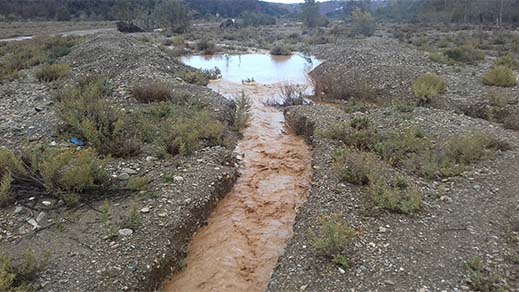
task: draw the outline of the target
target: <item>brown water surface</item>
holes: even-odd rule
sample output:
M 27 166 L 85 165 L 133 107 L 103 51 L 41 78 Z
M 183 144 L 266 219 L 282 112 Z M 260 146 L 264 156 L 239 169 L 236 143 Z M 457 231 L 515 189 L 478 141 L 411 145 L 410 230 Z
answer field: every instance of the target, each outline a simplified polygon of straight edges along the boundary
M 219 202 L 208 219 L 208 225 L 195 234 L 185 260 L 185 268 L 163 284 L 163 291 L 187 292 L 204 291 L 249 292 L 266 290 L 270 276 L 291 235 L 297 209 L 305 200 L 309 192 L 311 181 L 311 151 L 303 139 L 293 134 L 285 125 L 282 110 L 263 105 L 266 100 L 279 92 L 279 84 L 247 86 L 227 81 L 217 81 L 208 85 L 214 90 L 228 97 L 236 96 L 243 92 L 253 100 L 252 117 L 250 124 L 236 150 L 243 160 L 240 176 L 231 192 Z

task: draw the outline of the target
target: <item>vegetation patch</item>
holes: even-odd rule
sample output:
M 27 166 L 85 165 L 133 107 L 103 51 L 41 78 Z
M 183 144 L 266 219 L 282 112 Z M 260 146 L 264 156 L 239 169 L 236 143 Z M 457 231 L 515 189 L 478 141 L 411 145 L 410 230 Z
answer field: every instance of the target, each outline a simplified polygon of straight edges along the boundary
M 68 76 L 70 72 L 70 68 L 68 64 L 43 64 L 35 73 L 35 78 L 39 80 L 39 81 L 50 82 L 62 79 Z
M 498 65 L 489 70 L 488 72 L 483 75 L 482 80 L 483 84 L 491 86 L 508 87 L 514 87 L 517 83 L 517 79 L 515 74 L 513 70 L 508 67 L 502 65 Z
M 465 269 L 468 274 L 469 278 L 468 282 L 471 287 L 474 291 L 480 291 L 484 292 L 491 291 L 511 291 L 510 289 L 504 280 L 504 275 L 497 274 L 492 272 L 489 268 L 485 266 L 481 258 L 476 256 L 476 257 L 471 258 L 465 262 Z
M 9 150 L 0 150 L 0 205 L 6 205 L 14 201 L 25 200 L 36 195 L 52 196 L 72 204 L 78 201 L 82 196 L 94 193 L 105 188 L 110 179 L 105 170 L 105 161 L 98 158 L 95 152 L 91 149 L 77 151 L 70 149 L 35 148 L 27 150 L 20 154 L 16 154 Z
M 370 174 L 369 180 L 369 191 L 373 200 L 377 206 L 388 210 L 405 214 L 409 214 L 417 211 L 421 208 L 422 202 L 422 194 L 413 183 L 404 176 L 393 172 L 386 172 L 381 171 Z
M 344 255 L 347 249 L 353 242 L 357 235 L 355 230 L 346 224 L 339 214 L 334 214 L 330 216 L 320 216 L 318 223 L 318 232 L 312 235 L 312 245 L 317 251 L 319 255 L 324 256 L 330 259 L 335 263 L 345 268 L 349 266 L 348 258 Z
M 320 133 L 321 136 L 332 139 L 340 140 L 346 145 L 354 147 L 360 150 L 369 150 L 372 145 L 376 144 L 379 138 L 376 128 L 370 119 L 366 117 L 357 117 L 348 122 L 342 122 L 334 124 L 324 131 Z
M 351 148 L 345 148 L 335 151 L 332 157 L 334 169 L 340 180 L 346 182 L 358 185 L 367 185 L 370 179 L 370 175 L 376 171 L 387 168 L 387 166 L 382 162 L 378 156 L 372 153 L 361 151 Z
M 357 35 L 372 36 L 376 29 L 376 23 L 370 12 L 358 9 L 353 11 L 351 16 L 352 26 L 351 31 L 352 35 L 356 36 Z
M 291 51 L 287 48 L 284 46 L 280 45 L 276 45 L 270 50 L 270 54 L 273 55 L 281 55 L 285 56 L 287 55 L 291 55 Z
M 172 93 L 171 87 L 164 83 L 158 82 L 155 82 L 147 84 L 141 84 L 134 87 L 131 92 L 132 96 L 138 101 L 144 103 L 149 103 L 167 101 L 171 99 Z
M 67 127 L 67 131 L 84 139 L 100 153 L 105 155 L 110 154 L 116 157 L 124 157 L 135 156 L 141 152 L 142 143 L 140 135 L 131 119 L 130 115 L 118 107 L 108 100 L 111 93 L 110 83 L 103 79 L 91 79 L 80 85 L 66 89 L 58 95 L 58 102 L 56 106 L 58 116 L 60 117 Z
M 474 64 L 484 59 L 485 57 L 484 53 L 473 46 L 469 45 L 462 45 L 457 47 L 446 49 L 443 53 L 451 60 L 459 63 Z
M 249 97 L 248 98 L 243 91 L 240 96 L 239 96 L 233 100 L 234 104 L 234 111 L 232 115 L 233 117 L 233 123 L 235 130 L 241 133 L 247 126 L 251 118 L 250 111 L 252 107 L 252 102 Z
M 444 79 L 439 76 L 435 74 L 425 74 L 416 80 L 412 85 L 412 91 L 415 97 L 419 98 L 420 102 L 423 104 L 429 103 L 433 97 L 435 97 L 441 93 L 445 92 L 447 89 L 447 83 Z
M 182 73 L 180 76 L 181 79 L 186 82 L 191 84 L 195 84 L 201 86 L 205 86 L 209 83 L 209 79 L 207 75 L 200 71 L 187 71 L 189 72 Z
M 34 251 L 29 250 L 24 253 L 23 258 L 18 264 L 15 264 L 9 256 L 4 254 L 0 254 L 0 291 L 13 292 L 25 292 L 34 291 L 37 289 L 31 283 L 36 277 L 38 273 L 44 269 L 48 264 L 49 254 L 45 254 L 42 259 L 38 259 Z

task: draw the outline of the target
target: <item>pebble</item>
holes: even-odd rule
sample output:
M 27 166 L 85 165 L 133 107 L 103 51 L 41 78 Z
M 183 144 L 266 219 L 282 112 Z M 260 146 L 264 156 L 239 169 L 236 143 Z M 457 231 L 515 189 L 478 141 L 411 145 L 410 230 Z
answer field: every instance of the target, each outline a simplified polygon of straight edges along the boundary
M 138 174 L 137 173 L 137 171 L 133 169 L 129 168 L 124 168 L 120 171 L 123 173 L 126 173 L 130 175 Z
M 119 178 L 119 180 L 125 181 L 129 179 L 129 177 L 130 177 L 128 173 L 121 173 L 118 178 Z
M 395 285 L 395 282 L 391 280 L 384 280 L 384 283 L 388 285 Z
M 48 201 L 42 201 L 42 203 L 43 205 L 48 207 L 52 205 L 52 202 Z
M 15 214 L 19 214 L 23 212 L 24 210 L 24 208 L 20 206 L 17 206 L 14 211 Z
M 345 270 L 339 267 L 338 270 L 341 274 L 345 274 Z
M 45 221 L 47 215 L 45 211 L 44 213 L 43 211 L 39 213 L 36 219 L 37 222 L 40 223 L 44 221 Z
M 119 235 L 124 236 L 129 236 L 133 234 L 133 230 L 128 228 L 123 228 L 125 229 L 121 229 L 118 231 Z
M 27 221 L 33 228 L 33 230 L 37 230 L 36 229 L 40 228 L 40 227 L 37 222 L 34 218 L 32 218 Z
M 144 207 L 139 211 L 142 213 L 149 213 L 150 212 L 150 208 L 148 207 Z
M 167 215 L 167 213 L 166 213 L 162 212 L 164 213 L 159 213 L 158 216 L 161 217 L 166 217 Z
M 385 233 L 387 230 L 388 229 L 382 226 L 380 227 L 379 228 L 379 232 L 381 233 Z
M 184 181 L 184 178 L 181 176 L 174 176 L 173 178 L 175 182 L 180 182 Z

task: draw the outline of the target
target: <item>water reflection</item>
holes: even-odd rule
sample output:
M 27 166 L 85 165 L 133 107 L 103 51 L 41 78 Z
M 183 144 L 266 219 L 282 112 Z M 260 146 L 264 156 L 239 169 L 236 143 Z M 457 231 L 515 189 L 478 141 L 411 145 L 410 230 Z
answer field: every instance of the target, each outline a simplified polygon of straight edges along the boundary
M 201 56 L 187 56 L 180 59 L 183 63 L 199 69 L 211 69 L 217 66 L 222 72 L 222 78 L 227 81 L 235 83 L 241 83 L 241 81 L 252 77 L 257 82 L 265 84 L 270 84 L 288 81 L 292 83 L 304 84 L 307 83 L 307 73 L 321 63 L 313 57 L 296 54 L 289 56 L 273 56 L 265 54 L 254 54 L 232 55 L 225 54 L 223 55 Z

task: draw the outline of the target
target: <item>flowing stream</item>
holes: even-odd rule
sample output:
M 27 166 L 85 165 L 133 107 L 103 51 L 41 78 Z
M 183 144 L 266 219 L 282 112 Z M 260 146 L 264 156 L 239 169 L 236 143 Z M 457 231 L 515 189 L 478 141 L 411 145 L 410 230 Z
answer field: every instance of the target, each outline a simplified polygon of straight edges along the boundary
M 259 54 L 212 57 L 196 56 L 184 58 L 182 62 L 197 68 L 209 68 L 220 67 L 223 79 L 210 83 L 209 88 L 229 98 L 237 96 L 243 92 L 252 99 L 251 121 L 236 149 L 243 159 L 241 174 L 230 193 L 220 201 L 209 217 L 207 226 L 203 227 L 195 234 L 189 247 L 183 270 L 176 273 L 163 284 L 163 291 L 185 292 L 208 291 L 244 292 L 265 291 L 271 274 L 291 235 L 297 209 L 306 200 L 311 184 L 311 150 L 302 138 L 295 135 L 286 127 L 282 110 L 264 105 L 265 101 L 279 94 L 281 82 L 289 82 L 297 84 L 307 84 L 306 73 L 318 64 L 317 60 L 297 55 L 282 58 Z M 256 84 L 243 85 L 241 79 L 254 78 Z

